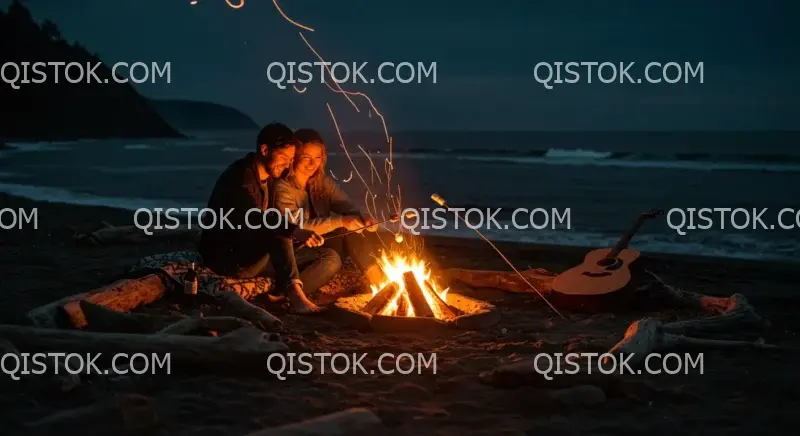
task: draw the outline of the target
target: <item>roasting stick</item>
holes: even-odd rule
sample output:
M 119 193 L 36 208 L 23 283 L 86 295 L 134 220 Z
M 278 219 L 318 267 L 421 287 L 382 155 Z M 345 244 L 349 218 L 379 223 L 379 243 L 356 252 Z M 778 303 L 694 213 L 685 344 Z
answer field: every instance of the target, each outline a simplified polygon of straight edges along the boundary
M 455 212 L 456 217 L 464 222 L 469 227 L 473 227 L 474 231 L 494 249 L 502 258 L 527 285 L 538 294 L 551 309 L 563 319 L 567 320 L 545 297 L 542 293 L 527 280 L 524 276 L 498 248 L 476 228 L 472 226 L 457 213 L 459 212 Z M 435 193 L 431 195 L 431 199 L 442 207 L 449 208 L 443 198 L 438 194 Z
M 323 236 L 325 240 L 327 240 L 347 235 L 352 233 L 359 232 L 372 227 L 381 225 L 390 222 L 394 223 L 400 220 L 399 215 L 393 215 L 388 219 L 384 220 L 375 224 L 344 232 L 328 237 Z M 415 218 L 417 216 L 416 212 L 412 211 L 407 211 L 403 216 L 407 219 Z
M 366 226 L 356 229 L 344 232 L 325 238 L 327 240 L 353 233 L 362 231 L 368 228 L 381 225 L 390 222 L 395 223 L 400 220 L 399 215 L 392 215 L 390 218 L 372 225 Z M 416 212 L 412 211 L 408 211 L 403 215 L 407 219 L 415 218 L 417 216 Z

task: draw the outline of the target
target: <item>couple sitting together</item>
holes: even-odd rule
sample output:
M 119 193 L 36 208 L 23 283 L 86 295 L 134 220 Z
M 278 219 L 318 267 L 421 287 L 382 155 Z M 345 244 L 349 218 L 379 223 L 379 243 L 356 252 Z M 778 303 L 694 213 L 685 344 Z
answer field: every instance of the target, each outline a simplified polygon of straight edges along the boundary
M 218 274 L 243 279 L 272 274 L 276 280 L 276 294 L 287 297 L 293 311 L 300 313 L 318 312 L 319 308 L 307 298 L 325 284 L 339 271 L 343 258 L 350 257 L 372 285 L 384 282 L 384 274 L 376 263 L 372 252 L 377 242 L 375 232 L 379 229 L 375 220 L 366 216 L 352 203 L 334 180 L 326 174 L 327 153 L 325 144 L 319 133 L 311 129 L 301 129 L 294 132 L 285 125 L 276 123 L 265 126 L 259 133 L 256 143 L 256 150 L 237 160 L 222 173 L 213 189 L 207 207 L 222 216 L 227 213 L 227 223 L 218 219 L 213 228 L 203 229 L 199 249 L 205 266 Z M 287 218 L 295 217 L 300 210 L 303 214 L 302 222 L 287 222 Z M 367 232 L 360 231 L 325 240 L 340 233 L 367 228 Z M 254 209 L 261 210 L 261 214 L 247 212 Z

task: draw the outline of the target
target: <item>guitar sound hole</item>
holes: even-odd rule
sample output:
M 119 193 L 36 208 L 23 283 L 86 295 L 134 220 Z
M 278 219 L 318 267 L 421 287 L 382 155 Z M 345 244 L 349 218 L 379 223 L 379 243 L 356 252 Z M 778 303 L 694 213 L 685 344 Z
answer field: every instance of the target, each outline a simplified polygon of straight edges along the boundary
M 597 262 L 597 265 L 601 267 L 610 267 L 618 263 L 618 259 L 614 258 L 603 258 Z

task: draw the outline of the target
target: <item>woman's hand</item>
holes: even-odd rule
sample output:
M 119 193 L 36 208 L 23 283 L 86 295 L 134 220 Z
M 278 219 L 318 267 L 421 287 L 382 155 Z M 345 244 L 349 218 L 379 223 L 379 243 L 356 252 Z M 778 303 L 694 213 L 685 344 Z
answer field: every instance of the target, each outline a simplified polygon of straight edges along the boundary
M 356 216 L 346 216 L 342 218 L 342 222 L 343 226 L 349 231 L 354 231 L 364 228 L 365 224 L 360 217 Z
M 324 238 L 320 235 L 313 231 L 304 229 L 297 227 L 294 231 L 292 236 L 297 241 L 302 243 L 302 245 L 312 248 L 322 246 L 324 243 Z
M 370 232 L 377 232 L 379 227 L 377 224 L 377 222 L 374 218 L 370 217 L 366 217 L 364 223 L 365 221 L 365 226 L 369 226 L 366 230 Z

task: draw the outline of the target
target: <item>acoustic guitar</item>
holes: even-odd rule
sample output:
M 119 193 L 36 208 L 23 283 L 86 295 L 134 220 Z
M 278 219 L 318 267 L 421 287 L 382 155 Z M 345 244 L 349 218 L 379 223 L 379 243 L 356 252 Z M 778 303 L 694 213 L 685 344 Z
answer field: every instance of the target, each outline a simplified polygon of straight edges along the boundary
M 664 214 L 663 210 L 651 210 L 640 215 L 632 226 L 620 239 L 614 248 L 597 249 L 588 253 L 581 264 L 562 273 L 555 278 L 552 284 L 553 291 L 564 296 L 599 296 L 614 293 L 626 287 L 631 281 L 630 265 L 636 261 L 640 255 L 638 251 L 628 248 L 628 244 L 644 223 L 648 220 Z

